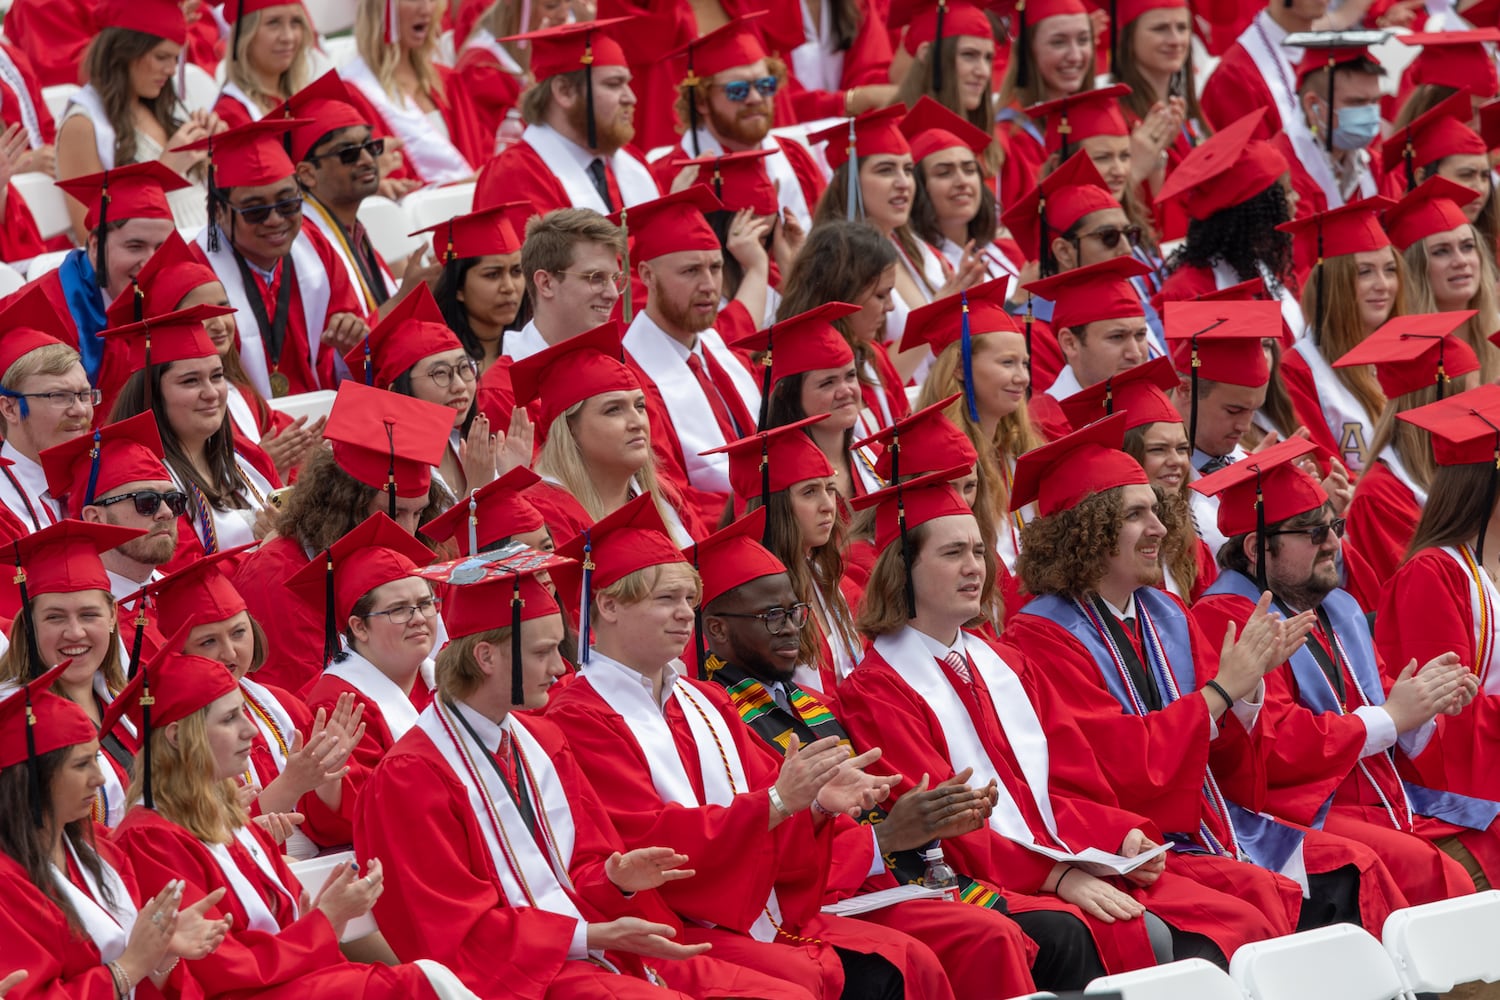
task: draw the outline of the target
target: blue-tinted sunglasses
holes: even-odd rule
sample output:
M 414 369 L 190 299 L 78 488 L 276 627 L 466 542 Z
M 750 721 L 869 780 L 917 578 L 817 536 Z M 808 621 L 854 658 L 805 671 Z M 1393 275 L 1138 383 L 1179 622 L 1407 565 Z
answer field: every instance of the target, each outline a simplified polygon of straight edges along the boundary
M 776 77 L 768 75 L 751 81 L 733 81 L 718 85 L 723 91 L 727 99 L 735 103 L 741 103 L 747 100 L 752 86 L 762 97 L 771 98 L 776 94 L 780 84 Z

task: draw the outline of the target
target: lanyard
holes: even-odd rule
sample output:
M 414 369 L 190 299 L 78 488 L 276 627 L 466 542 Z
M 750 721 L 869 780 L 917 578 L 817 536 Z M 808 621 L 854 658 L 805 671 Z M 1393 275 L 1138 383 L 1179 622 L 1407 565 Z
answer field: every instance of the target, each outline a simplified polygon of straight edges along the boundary
M 289 258 L 282 260 L 283 273 L 276 300 L 274 320 L 268 316 L 258 280 L 238 251 L 231 251 L 247 292 L 246 297 L 266 344 L 271 371 L 271 382 L 274 396 L 284 396 L 289 387 L 285 376 L 279 373 L 279 362 L 284 344 L 290 309 L 291 290 L 296 283 L 296 271 Z

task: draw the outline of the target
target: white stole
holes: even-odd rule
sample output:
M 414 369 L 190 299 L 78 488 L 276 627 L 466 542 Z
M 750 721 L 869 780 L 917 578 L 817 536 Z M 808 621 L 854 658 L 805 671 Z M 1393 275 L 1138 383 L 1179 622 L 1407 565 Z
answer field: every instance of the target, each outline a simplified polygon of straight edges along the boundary
M 1324 357 L 1311 337 L 1298 340 L 1293 348 L 1306 362 L 1311 372 L 1325 421 L 1340 450 L 1338 457 L 1352 473 L 1358 473 L 1366 467 L 1369 447 L 1374 438 L 1373 420 Z M 1346 440 L 1351 432 L 1357 432 L 1357 440 L 1351 443 Z
M 1468 580 L 1468 585 L 1475 654 L 1474 661 L 1470 666 L 1478 675 L 1483 693 L 1489 695 L 1500 694 L 1500 669 L 1494 669 L 1497 646 L 1500 646 L 1500 594 L 1484 569 L 1478 565 L 1471 549 L 1465 544 L 1461 549 L 1445 545 L 1441 550 L 1459 564 Z
M 235 83 L 231 81 L 224 84 L 221 89 L 220 98 L 229 98 L 242 106 L 248 114 L 252 122 L 260 121 L 266 112 Z
M 1257 260 L 1256 265 L 1268 295 L 1278 301 L 1283 319 L 1295 340 L 1302 339 L 1306 331 L 1306 323 L 1299 302 L 1281 282 L 1274 277 L 1263 263 Z M 1216 289 L 1222 290 L 1243 283 L 1236 272 L 1224 260 L 1218 260 L 1212 268 Z
M 533 149 L 559 182 L 573 207 L 590 208 L 602 214 L 610 213 L 585 167 L 579 163 L 575 150 L 580 149 L 547 125 L 531 124 L 523 132 L 521 140 Z M 661 194 L 648 168 L 622 149 L 608 156 L 597 154 L 610 165 L 625 206 L 629 207 L 660 198 Z
M 247 677 L 240 678 L 239 685 L 246 698 L 254 704 L 249 714 L 269 749 L 278 775 L 286 768 L 287 758 L 280 745 L 283 741 L 289 749 L 298 731 L 292 718 L 276 697 L 266 688 Z M 254 775 L 255 780 L 260 781 L 262 787 L 270 782 L 258 775 Z
M 1297 68 L 1290 60 L 1284 47 L 1271 44 L 1264 22 L 1272 23 L 1265 11 L 1261 11 L 1239 37 L 1238 41 L 1243 45 L 1271 94 L 1284 128 L 1290 128 L 1298 121 L 1300 113 L 1296 95 L 1291 89 L 1294 85 Z
M 925 701 L 940 723 L 948 749 L 948 759 L 955 772 L 974 767 L 973 784 L 980 786 L 995 781 L 1000 796 L 988 823 L 995 832 L 1028 848 L 1036 844 L 1035 834 L 998 773 L 977 732 L 974 721 L 939 666 L 936 658 L 915 630 L 909 627 L 877 638 L 873 648 Z M 960 631 L 964 649 L 989 691 L 989 698 L 1018 762 L 1037 809 L 1052 837 L 1060 844 L 1048 789 L 1049 757 L 1046 737 L 1029 697 L 1013 671 L 985 641 Z
M 304 220 L 311 223 L 326 237 L 336 256 L 343 265 L 351 287 L 360 293 L 361 300 L 367 308 L 374 312 L 374 295 L 368 292 L 368 286 L 351 253 L 346 253 L 344 249 L 349 240 L 339 231 L 325 208 L 309 197 L 305 201 Z M 393 296 L 400 286 L 383 262 L 377 254 L 374 259 L 387 291 Z
M 260 292 L 246 289 L 226 231 L 220 233 L 218 253 L 209 252 L 208 237 L 211 227 L 205 227 L 195 240 L 224 287 L 229 304 L 236 310 L 235 317 L 240 339 L 240 357 L 250 382 L 264 398 L 272 395 L 269 379 L 269 358 L 247 294 Z M 299 231 L 290 253 L 280 263 L 295 268 L 305 323 L 310 371 L 316 376 L 318 353 L 326 323 L 331 295 L 331 286 L 324 261 L 307 235 Z M 289 322 L 287 336 L 291 335 Z
M 875 473 L 876 455 L 869 447 L 851 449 L 850 454 L 851 475 L 856 478 L 866 494 L 873 493 L 883 488 L 887 484 Z M 876 428 L 862 411 L 853 433 L 854 440 L 861 440 L 875 434 Z
M 1020 274 L 1020 268 L 997 244 L 990 242 L 977 249 L 985 263 L 987 277 L 994 280 L 1003 277 L 1017 278 Z M 962 261 L 963 248 L 945 237 L 939 246 L 939 251 L 950 266 L 956 270 Z
M 10 441 L 0 444 L 0 458 L 10 462 L 5 474 L 0 474 L 0 502 L 13 512 L 29 533 L 36 529 L 26 505 L 28 500 L 40 526 L 44 528 L 61 520 L 61 505 L 51 497 L 47 489 L 45 474 L 39 463 L 20 453 Z
M 45 144 L 40 129 L 39 116 L 31 95 L 26 86 L 25 79 L 9 53 L 0 45 L 0 77 L 15 95 L 23 126 L 27 133 L 30 148 L 35 149 Z
M 635 317 L 624 336 L 623 345 L 630 356 L 658 387 L 681 446 L 683 464 L 689 481 L 695 488 L 714 493 L 731 493 L 728 456 L 724 454 L 702 455 L 704 451 L 727 444 L 708 399 L 686 362 L 677 343 L 642 310 Z M 754 379 L 730 350 L 717 332 L 711 328 L 697 334 L 703 354 L 711 357 L 728 375 L 744 406 L 752 416 L 758 412 L 762 400 Z M 753 433 L 754 428 L 745 428 L 745 434 Z
M 111 125 L 101 97 L 91 84 L 87 84 L 70 96 L 67 102 L 69 106 L 76 105 L 84 110 L 92 125 L 94 131 L 96 150 L 102 169 L 107 170 L 112 169 L 115 165 L 116 132 Z M 64 121 L 69 115 L 69 109 L 65 108 L 63 117 Z
M 339 68 L 339 75 L 348 83 L 354 85 L 371 104 L 382 119 L 388 130 L 401 138 L 403 155 L 421 180 L 427 184 L 444 184 L 468 180 L 476 172 L 449 138 L 434 126 L 420 106 L 404 94 L 393 98 L 384 88 L 362 58 L 357 58 Z
M 799 2 L 802 17 L 805 41 L 790 52 L 792 74 L 804 88 L 814 91 L 840 91 L 845 53 L 834 48 L 831 37 L 831 14 L 826 6 L 822 10 L 821 23 L 814 19 L 806 0 Z
M 393 738 L 400 739 L 417 721 L 418 711 L 407 694 L 392 680 L 364 657 L 351 649 L 346 651 L 342 660 L 337 660 L 325 669 L 324 674 L 344 681 L 357 690 L 376 705 Z M 429 659 L 423 659 L 416 683 L 425 683 L 429 689 L 433 688 L 433 662 Z
M 99 951 L 102 964 L 109 964 L 122 956 L 128 942 L 129 932 L 138 916 L 138 912 L 123 881 L 113 867 L 100 857 L 103 886 L 80 861 L 72 843 L 64 838 L 65 847 L 87 887 L 86 891 L 75 884 L 63 870 L 54 865 L 49 865 L 54 883 L 60 894 L 73 908 L 83 926 L 83 930 Z M 105 887 L 113 902 L 112 906 L 105 903 Z
M 238 386 L 232 386 L 227 405 L 232 419 L 237 429 L 249 440 L 258 443 L 261 438 L 262 434 L 250 405 Z
M 218 552 L 255 542 L 254 525 L 256 513 L 266 505 L 265 497 L 274 489 L 261 473 L 237 451 L 234 456 L 238 471 L 246 482 L 248 489 L 237 494 L 251 506 L 244 508 L 216 508 L 209 505 L 209 512 L 217 538 Z M 190 504 L 187 515 L 195 534 L 202 540 L 203 528 L 195 506 Z M 174 471 L 171 476 L 180 489 L 192 495 L 186 482 Z M 230 399 L 240 394 L 231 386 Z
M 204 843 L 224 877 L 229 891 L 235 896 L 246 911 L 249 929 L 277 936 L 282 929 L 261 894 L 250 881 L 234 859 L 228 844 Z M 256 866 L 269 881 L 291 900 L 293 920 L 299 915 L 298 898 L 299 893 L 284 884 L 260 844 L 247 827 L 237 827 L 233 837 L 249 855 Z
M 633 670 L 594 650 L 581 678 L 622 718 L 648 763 L 654 788 L 664 801 L 690 807 L 709 805 L 727 806 L 737 794 L 751 791 L 734 740 L 734 733 L 711 703 L 683 679 L 682 663 L 675 659 L 664 671 L 663 682 L 667 689 L 667 700 L 677 702 L 691 732 L 698 753 L 705 798 L 700 802 L 680 755 L 663 707 L 654 702 L 649 688 Z M 750 936 L 760 942 L 772 942 L 782 921 L 779 903 L 773 888 L 763 912 L 750 929 Z

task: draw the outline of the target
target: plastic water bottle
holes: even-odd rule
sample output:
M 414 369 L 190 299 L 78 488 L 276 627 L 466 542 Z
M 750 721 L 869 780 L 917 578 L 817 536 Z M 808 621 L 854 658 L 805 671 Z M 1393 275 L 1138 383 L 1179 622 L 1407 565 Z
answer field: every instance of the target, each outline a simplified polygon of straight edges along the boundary
M 946 899 L 957 901 L 959 897 L 959 886 L 956 872 L 945 861 L 941 846 L 937 846 L 922 852 L 926 867 L 923 878 L 923 883 L 927 888 L 942 890 Z
M 513 107 L 506 112 L 505 117 L 497 131 L 495 147 L 495 154 L 497 155 L 519 140 L 525 128 L 525 124 L 518 109 Z

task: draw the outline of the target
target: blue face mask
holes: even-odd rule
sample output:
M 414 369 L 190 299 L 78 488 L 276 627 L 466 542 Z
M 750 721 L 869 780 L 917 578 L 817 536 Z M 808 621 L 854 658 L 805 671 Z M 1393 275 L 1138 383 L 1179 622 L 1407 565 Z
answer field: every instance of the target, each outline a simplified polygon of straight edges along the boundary
M 1335 116 L 1336 123 L 1333 134 L 1333 144 L 1337 149 L 1351 151 L 1366 148 L 1380 133 L 1380 108 L 1378 104 L 1369 104 L 1339 108 Z

